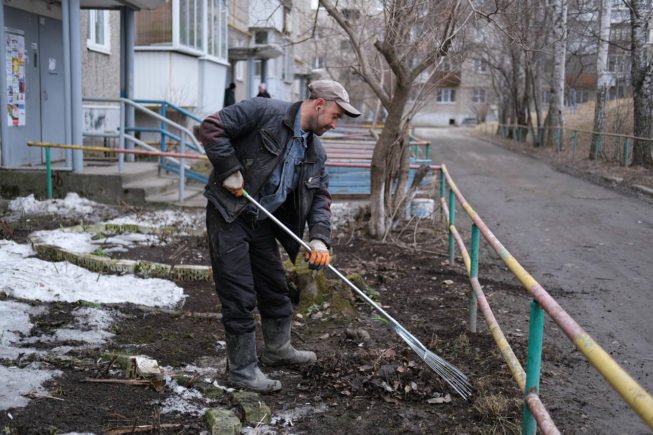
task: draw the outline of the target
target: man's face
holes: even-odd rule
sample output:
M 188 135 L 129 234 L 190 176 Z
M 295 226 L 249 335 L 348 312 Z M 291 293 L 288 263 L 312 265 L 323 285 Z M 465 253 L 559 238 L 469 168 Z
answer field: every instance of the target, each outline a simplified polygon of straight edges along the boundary
M 336 103 L 332 101 L 326 101 L 322 104 L 318 104 L 312 130 L 314 134 L 320 136 L 329 130 L 336 128 L 337 121 L 341 118 L 345 111 Z

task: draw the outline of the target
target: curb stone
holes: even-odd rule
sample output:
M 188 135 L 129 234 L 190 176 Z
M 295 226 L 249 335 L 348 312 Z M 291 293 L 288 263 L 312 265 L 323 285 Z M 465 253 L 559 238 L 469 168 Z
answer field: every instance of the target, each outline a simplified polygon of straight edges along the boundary
M 206 411 L 205 415 L 209 429 L 209 433 L 212 435 L 236 435 L 241 433 L 242 427 L 240 420 L 232 411 L 220 408 L 211 408 Z

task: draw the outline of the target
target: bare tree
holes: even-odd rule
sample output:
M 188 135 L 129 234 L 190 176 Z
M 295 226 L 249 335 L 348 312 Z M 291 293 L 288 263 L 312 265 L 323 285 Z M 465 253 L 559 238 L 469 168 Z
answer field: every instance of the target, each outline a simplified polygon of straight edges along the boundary
M 330 0 L 318 0 L 346 35 L 357 60 L 350 67 L 354 74 L 360 77 L 372 90 L 387 113 L 383 129 L 374 148 L 371 166 L 371 217 L 368 229 L 372 236 L 382 238 L 394 210 L 403 202 L 409 162 L 408 143 L 408 128 L 410 119 L 423 99 L 434 91 L 438 80 L 442 79 L 438 67 L 443 58 L 452 55 L 456 48 L 454 40 L 471 14 L 464 0 L 448 0 L 437 2 L 426 0 L 404 0 L 352 1 L 337 5 Z M 354 25 L 350 16 L 345 16 L 345 10 L 351 15 L 352 7 L 360 14 L 368 15 L 366 26 Z
M 631 66 L 634 111 L 633 115 L 634 127 L 634 135 L 639 138 L 653 138 L 653 65 L 647 42 L 649 38 L 649 27 L 652 18 L 651 11 L 651 4 L 649 0 L 630 0 L 631 34 L 632 52 L 631 50 L 632 68 Z M 639 165 L 647 167 L 653 167 L 652 149 L 650 140 L 635 139 L 633 150 L 633 165 Z
M 563 135 L 565 123 L 564 104 L 565 75 L 566 55 L 567 27 L 567 5 L 566 0 L 555 0 L 553 3 L 553 39 L 553 67 L 551 85 L 551 97 L 549 103 L 549 108 L 545 122 L 545 145 L 553 145 L 555 140 L 559 140 L 563 144 Z
M 593 130 L 597 132 L 594 136 L 590 148 L 589 159 L 593 159 L 597 156 L 597 152 L 601 147 L 601 143 L 602 137 L 600 133 L 605 132 L 606 126 L 608 88 L 610 81 L 610 75 L 607 69 L 609 42 L 611 15 L 611 0 L 601 0 L 599 15 L 599 47 L 596 66 L 597 76 L 597 85 L 596 100 L 594 116 L 594 126 Z

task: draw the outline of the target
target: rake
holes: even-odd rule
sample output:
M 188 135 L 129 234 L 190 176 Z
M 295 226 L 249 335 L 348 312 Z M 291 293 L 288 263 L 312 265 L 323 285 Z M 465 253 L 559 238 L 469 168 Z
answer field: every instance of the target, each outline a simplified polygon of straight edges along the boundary
M 389 314 L 348 279 L 333 266 L 329 264 L 327 268 L 335 274 L 341 279 L 357 294 L 377 311 L 388 321 L 392 328 L 424 362 L 450 386 L 457 393 L 464 399 L 467 400 L 472 396 L 472 388 L 466 376 L 457 368 L 445 360 L 429 350 L 414 336 Z M 273 215 L 254 199 L 243 189 L 243 196 L 265 214 L 283 230 L 309 251 L 311 250 L 310 246 L 303 240 L 295 234 Z

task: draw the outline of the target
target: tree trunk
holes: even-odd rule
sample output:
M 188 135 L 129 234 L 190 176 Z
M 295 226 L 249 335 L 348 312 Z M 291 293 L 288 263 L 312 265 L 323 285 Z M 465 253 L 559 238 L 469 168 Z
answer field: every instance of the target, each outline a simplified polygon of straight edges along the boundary
M 370 207 L 371 217 L 367 228 L 372 237 L 380 238 L 385 234 L 386 226 L 386 212 L 385 207 L 386 189 L 391 188 L 386 183 L 386 176 L 388 169 L 390 150 L 392 146 L 399 146 L 402 129 L 403 112 L 408 100 L 410 87 L 407 88 L 401 84 L 397 84 L 392 100 L 388 109 L 388 115 L 385 124 L 373 153 L 371 167 L 371 188 Z
M 646 54 L 651 8 L 647 0 L 632 0 L 630 11 L 631 18 L 632 64 L 632 79 L 634 114 L 634 136 L 641 138 L 653 138 L 653 65 Z M 653 164 L 652 149 L 650 140 L 635 139 L 633 150 L 633 164 L 651 168 Z
M 544 144 L 550 146 L 554 145 L 558 142 L 564 144 L 564 128 L 565 124 L 564 109 L 565 70 L 566 52 L 567 18 L 567 9 L 566 0 L 556 0 L 554 3 L 554 42 L 553 63 L 554 61 L 549 110 L 545 124 L 546 127 Z
M 599 12 L 600 16 L 600 20 L 599 47 L 597 59 L 597 74 L 598 80 L 597 87 L 593 129 L 596 133 L 592 140 L 589 157 L 590 160 L 597 158 L 602 147 L 602 135 L 597 133 L 604 133 L 606 128 L 607 96 L 610 77 L 607 68 L 610 28 L 611 4 L 611 0 L 602 0 Z

